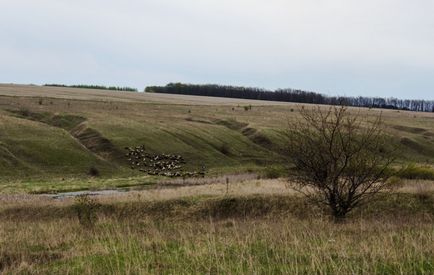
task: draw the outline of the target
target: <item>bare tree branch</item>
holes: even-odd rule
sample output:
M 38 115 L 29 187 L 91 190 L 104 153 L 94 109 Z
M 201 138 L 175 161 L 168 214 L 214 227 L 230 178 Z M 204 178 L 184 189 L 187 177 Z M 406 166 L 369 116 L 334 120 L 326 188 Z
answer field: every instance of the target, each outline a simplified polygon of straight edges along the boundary
M 383 124 L 381 115 L 372 121 L 363 117 L 360 113 L 350 114 L 346 107 L 331 107 L 326 110 L 320 106 L 312 109 L 300 108 L 301 120 L 290 122 L 287 134 L 288 144 L 287 153 L 295 167 L 290 178 L 296 185 L 296 189 L 309 198 L 321 204 L 328 206 L 333 216 L 338 220 L 344 218 L 347 213 L 369 198 L 387 187 L 386 182 L 390 175 L 389 168 L 395 160 L 394 155 L 383 130 Z

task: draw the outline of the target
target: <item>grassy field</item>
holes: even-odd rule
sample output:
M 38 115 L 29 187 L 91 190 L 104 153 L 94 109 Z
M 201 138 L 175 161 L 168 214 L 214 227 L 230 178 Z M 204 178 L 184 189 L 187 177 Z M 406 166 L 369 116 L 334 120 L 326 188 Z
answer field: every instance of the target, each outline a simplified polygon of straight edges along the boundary
M 11 274 L 434 274 L 434 114 L 372 109 L 350 109 L 372 118 L 382 112 L 391 143 L 402 144 L 398 163 L 409 166 L 394 179 L 396 188 L 390 193 L 381 193 L 368 205 L 351 213 L 345 223 L 335 224 L 327 213 L 310 204 L 293 189 L 284 177 L 287 165 L 280 151 L 284 143 L 283 133 L 288 121 L 299 118 L 298 105 L 250 100 L 165 95 L 51 87 L 0 85 L 0 273 Z M 152 152 L 182 154 L 188 162 L 188 168 L 194 169 L 205 164 L 209 171 L 205 179 L 164 179 L 147 176 L 129 168 L 124 156 L 124 147 L 142 145 Z M 129 192 L 113 193 L 91 197 L 86 201 L 46 194 L 66 191 L 110 189 L 129 188 Z M 99 171 L 99 176 L 90 176 L 91 169 Z M 251 106 L 251 110 L 245 111 L 244 106 Z
M 284 141 L 282 134 L 289 120 L 297 119 L 299 106 L 294 104 L 247 100 L 156 94 L 132 93 L 69 88 L 10 85 L 2 84 L 0 88 L 0 192 L 19 192 L 39 192 L 44 190 L 41 182 L 47 181 L 47 191 L 55 191 L 54 186 L 59 186 L 59 190 L 66 190 L 64 182 L 73 182 L 70 189 L 85 188 L 103 188 L 116 186 L 116 181 L 122 178 L 120 185 L 137 185 L 139 181 L 150 182 L 138 172 L 130 170 L 123 157 L 124 147 L 144 144 L 149 151 L 181 154 L 187 159 L 190 169 L 206 165 L 211 174 L 255 171 L 271 165 L 281 165 L 282 157 L 279 153 Z M 381 111 L 393 142 L 402 144 L 401 162 L 414 163 L 418 166 L 432 167 L 434 163 L 434 114 L 385 110 L 353 109 L 367 116 L 377 116 Z M 88 173 L 93 166 L 100 171 L 100 179 L 89 178 Z M 245 111 L 244 106 L 253 105 L 251 110 Z M 106 185 L 108 178 L 112 184 Z
M 261 181 L 252 180 L 232 185 L 228 195 L 223 184 L 205 187 L 182 187 L 180 191 L 168 189 L 131 193 L 122 196 L 97 198 L 94 210 L 98 218 L 93 227 L 85 227 L 78 222 L 75 200 L 52 201 L 42 197 L 4 197 L 0 212 L 0 270 L 6 273 L 61 274 L 313 274 L 432 274 L 434 270 L 434 195 L 434 182 L 420 182 L 425 189 L 416 188 L 413 182 L 408 182 L 394 193 L 381 195 L 368 207 L 353 213 L 345 224 L 335 224 L 324 214 L 288 189 L 283 188 L 278 180 Z

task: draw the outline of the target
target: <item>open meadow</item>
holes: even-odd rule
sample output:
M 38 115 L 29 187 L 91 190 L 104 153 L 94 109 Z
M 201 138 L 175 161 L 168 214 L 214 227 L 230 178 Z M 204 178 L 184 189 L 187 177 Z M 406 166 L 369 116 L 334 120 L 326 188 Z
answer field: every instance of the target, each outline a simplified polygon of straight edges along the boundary
M 205 165 L 211 174 L 250 172 L 282 164 L 281 148 L 284 144 L 284 133 L 288 126 L 288 122 L 297 119 L 300 104 L 234 99 L 143 93 L 121 92 L 66 88 L 11 85 L 2 84 L 0 88 L 0 178 L 6 179 L 1 187 L 0 192 L 40 192 L 72 189 L 103 188 L 139 184 L 146 181 L 141 173 L 130 169 L 125 160 L 125 147 L 144 145 L 151 152 L 177 153 L 183 155 L 191 167 Z M 401 144 L 400 162 L 407 164 L 413 164 L 423 167 L 434 167 L 434 113 L 428 113 L 360 108 L 351 111 L 374 117 L 382 113 L 392 143 Z M 87 176 L 91 167 L 97 168 L 101 176 L 97 179 Z M 253 106 L 247 112 L 244 106 Z
M 429 113 L 361 108 L 349 108 L 351 112 L 374 118 L 382 113 L 390 144 L 400 145 L 396 168 L 405 167 L 393 179 L 394 189 L 390 192 L 381 192 L 365 207 L 353 210 L 344 223 L 337 224 L 323 211 L 310 203 L 293 188 L 286 178 L 290 166 L 283 151 L 288 123 L 299 119 L 301 104 L 264 101 L 143 93 L 0 84 L 0 273 L 11 274 L 313 274 L 434 274 L 434 113 Z M 159 176 L 147 176 L 136 169 L 132 170 L 125 156 L 125 147 L 141 146 L 154 153 L 181 154 L 185 159 L 188 170 L 205 166 L 208 174 L 202 179 L 166 179 Z M 95 192 L 95 196 L 75 197 L 75 191 Z

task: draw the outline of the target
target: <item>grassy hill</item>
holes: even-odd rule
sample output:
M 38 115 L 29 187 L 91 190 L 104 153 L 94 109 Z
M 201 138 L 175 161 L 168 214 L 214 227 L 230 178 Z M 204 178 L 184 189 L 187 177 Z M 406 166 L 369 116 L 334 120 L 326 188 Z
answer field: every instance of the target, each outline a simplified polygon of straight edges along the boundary
M 192 168 L 204 165 L 213 173 L 233 172 L 262 169 L 282 162 L 282 157 L 279 153 L 284 141 L 283 134 L 288 120 L 298 119 L 297 104 L 234 99 L 157 94 L 133 93 L 84 89 L 14 85 L 0 85 L 0 186 L 22 186 L 32 182 L 38 182 L 39 186 L 60 184 L 62 180 L 72 186 L 71 181 L 89 181 L 94 183 L 84 185 L 95 186 L 110 179 L 136 178 L 130 184 L 137 184 L 137 178 L 143 181 L 142 174 L 130 169 L 124 159 L 124 147 L 144 144 L 149 151 L 182 154 Z M 401 161 L 430 166 L 434 165 L 434 113 L 418 113 L 405 111 L 366 109 L 352 109 L 367 116 L 376 116 L 382 112 L 392 142 L 402 144 Z M 88 172 L 93 167 L 100 171 L 101 179 L 89 179 Z M 247 112 L 244 107 L 252 105 Z
M 433 274 L 434 176 L 434 114 L 397 111 L 382 111 L 391 143 L 401 143 L 400 163 L 414 163 L 404 177 L 426 177 L 432 180 L 394 180 L 397 188 L 390 192 L 380 194 L 362 208 L 355 209 L 344 223 L 334 223 L 326 209 L 322 210 L 292 189 L 285 178 L 258 179 L 254 173 L 200 179 L 197 185 L 191 180 L 178 179 L 178 185 L 146 186 L 160 180 L 130 169 L 125 159 L 124 147 L 144 144 L 149 151 L 183 154 L 192 169 L 205 163 L 211 174 L 236 173 L 242 171 L 261 173 L 273 178 L 285 165 L 281 149 L 284 143 L 283 133 L 289 120 L 298 119 L 298 106 L 291 104 L 234 99 L 119 92 L 58 87 L 0 85 L 0 274 L 180 274 L 184 273 L 257 274 Z M 19 194 L 14 193 L 52 192 L 119 187 L 132 187 L 139 189 L 128 192 L 108 191 L 102 196 L 75 197 Z M 381 110 L 350 109 L 367 116 L 378 116 Z M 91 177 L 90 171 L 99 171 L 99 177 Z

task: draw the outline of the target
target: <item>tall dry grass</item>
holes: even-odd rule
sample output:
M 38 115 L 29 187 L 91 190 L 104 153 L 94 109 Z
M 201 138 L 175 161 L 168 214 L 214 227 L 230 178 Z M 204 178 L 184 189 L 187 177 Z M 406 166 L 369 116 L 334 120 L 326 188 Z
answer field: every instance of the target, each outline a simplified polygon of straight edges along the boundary
M 119 222 L 112 219 L 102 219 L 96 228 L 91 230 L 83 229 L 76 221 L 64 220 L 45 222 L 2 222 L 0 252 L 1 270 L 6 273 L 95 274 L 432 274 L 434 270 L 433 226 L 426 223 L 389 223 L 358 220 L 342 225 L 333 224 L 324 219 L 302 220 L 288 217 L 281 220 L 266 219 L 228 220 L 208 220 L 184 222 L 158 221 L 146 218 L 135 221 L 125 221 Z
M 330 221 L 329 217 L 305 202 L 302 198 L 289 195 L 279 196 L 275 194 L 261 195 L 223 195 L 186 197 L 173 199 L 157 200 L 136 196 L 127 196 L 112 200 L 99 198 L 96 213 L 99 219 L 93 227 L 81 226 L 74 210 L 74 202 L 70 200 L 52 201 L 45 199 L 29 200 L 25 203 L 11 200 L 0 208 L 0 272 L 6 273 L 55 274 L 432 274 L 434 270 L 434 211 L 432 193 L 428 193 L 428 199 L 420 199 L 418 194 L 396 193 L 383 195 L 362 211 L 355 212 L 345 224 L 336 224 Z

